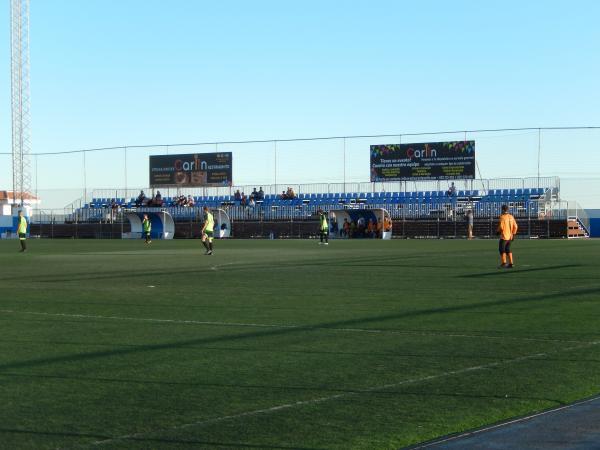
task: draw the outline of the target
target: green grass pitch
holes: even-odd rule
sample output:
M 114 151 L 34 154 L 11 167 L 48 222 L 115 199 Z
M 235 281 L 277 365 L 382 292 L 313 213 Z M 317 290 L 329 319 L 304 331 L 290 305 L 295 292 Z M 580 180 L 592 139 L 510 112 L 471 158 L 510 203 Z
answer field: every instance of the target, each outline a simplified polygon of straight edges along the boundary
M 93 449 L 227 448 L 304 449 L 394 449 L 577 400 L 600 393 L 600 241 L 518 241 L 514 243 L 516 270 L 498 270 L 497 241 L 334 241 L 326 248 L 313 241 L 216 241 L 214 257 L 205 257 L 199 241 L 155 241 L 149 248 L 140 241 L 91 241 L 29 240 L 29 253 L 18 254 L 18 241 L 0 241 L 0 447 L 14 449 L 88 448 Z

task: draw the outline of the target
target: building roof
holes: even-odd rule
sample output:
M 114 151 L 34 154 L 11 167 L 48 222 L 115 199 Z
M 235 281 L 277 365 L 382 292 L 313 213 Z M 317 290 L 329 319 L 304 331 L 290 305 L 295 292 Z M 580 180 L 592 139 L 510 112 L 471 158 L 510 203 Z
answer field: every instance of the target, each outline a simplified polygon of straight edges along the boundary
M 39 202 L 39 198 L 28 192 L 24 192 L 22 195 L 13 191 L 0 190 L 0 202 L 5 203 L 14 203 L 21 200 L 21 197 L 24 201 L 33 202 Z

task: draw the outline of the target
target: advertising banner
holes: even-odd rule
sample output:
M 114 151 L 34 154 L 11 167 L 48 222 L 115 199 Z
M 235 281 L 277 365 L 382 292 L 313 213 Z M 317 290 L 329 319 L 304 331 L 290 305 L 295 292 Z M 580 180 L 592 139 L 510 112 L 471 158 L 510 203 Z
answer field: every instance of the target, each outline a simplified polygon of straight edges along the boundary
M 149 169 L 150 187 L 177 187 L 228 186 L 232 186 L 232 152 L 220 152 L 216 153 L 165 155 L 150 156 Z
M 370 146 L 370 164 L 371 182 L 401 181 L 412 180 L 434 180 L 471 179 L 475 178 L 475 141 L 452 141 L 450 142 L 442 142 L 407 144 L 375 145 Z

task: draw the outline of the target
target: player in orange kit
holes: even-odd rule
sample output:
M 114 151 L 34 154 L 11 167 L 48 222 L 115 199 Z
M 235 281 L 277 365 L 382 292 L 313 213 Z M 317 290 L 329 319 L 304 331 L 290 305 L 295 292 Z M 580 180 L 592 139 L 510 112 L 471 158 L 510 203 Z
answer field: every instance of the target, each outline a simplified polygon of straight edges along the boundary
M 500 238 L 499 245 L 499 250 L 501 258 L 501 268 L 513 268 L 513 256 L 511 250 L 511 244 L 517 232 L 518 228 L 516 221 L 513 216 L 509 213 L 509 209 L 507 205 L 502 205 L 502 213 L 500 217 L 497 232 Z

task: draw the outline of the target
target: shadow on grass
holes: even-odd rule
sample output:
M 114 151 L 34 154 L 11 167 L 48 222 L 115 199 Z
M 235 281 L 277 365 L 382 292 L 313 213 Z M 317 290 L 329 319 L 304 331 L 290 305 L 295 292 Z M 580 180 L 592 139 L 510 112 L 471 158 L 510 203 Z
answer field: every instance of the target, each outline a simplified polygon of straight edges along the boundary
M 460 278 L 477 278 L 491 276 L 498 276 L 519 273 L 526 273 L 561 269 L 579 267 L 583 265 L 577 264 L 566 264 L 564 265 L 546 266 L 542 267 L 530 268 L 518 268 L 518 266 L 512 269 L 508 269 L 500 268 L 498 270 L 491 272 L 478 273 L 461 275 L 457 276 Z
M 275 450 L 322 450 L 324 449 L 276 445 L 276 446 L 265 444 L 249 444 L 229 442 L 216 442 L 187 439 L 150 438 L 138 437 L 130 437 L 126 438 L 116 438 L 123 441 L 162 444 L 199 445 L 215 447 L 238 448 L 253 448 Z M 60 431 L 46 431 L 0 428 L 0 433 L 15 434 L 52 437 L 73 438 L 89 438 L 97 440 L 105 440 L 109 441 L 116 437 L 106 435 Z M 95 446 L 92 442 L 89 446 Z
M 424 397 L 437 398 L 435 397 L 450 398 L 460 398 L 478 400 L 489 400 L 512 401 L 543 402 L 551 403 L 555 406 L 562 406 L 569 403 L 561 400 L 539 397 L 535 397 L 512 395 L 488 395 L 480 394 L 458 393 L 444 393 L 421 390 L 408 390 L 404 391 L 394 390 L 387 390 L 383 391 L 376 391 L 369 393 L 379 397 L 391 396 L 389 397 L 400 396 L 415 396 L 420 398 Z
M 132 354 L 137 354 L 181 348 L 190 348 L 197 345 L 204 345 L 216 343 L 244 341 L 248 339 L 256 339 L 290 335 L 332 328 L 350 328 L 393 320 L 467 311 L 483 308 L 516 304 L 522 304 L 528 302 L 542 302 L 554 299 L 563 299 L 572 296 L 578 296 L 595 295 L 600 293 L 600 288 L 588 288 L 557 292 L 552 294 L 531 295 L 523 297 L 509 298 L 483 303 L 474 303 L 449 306 L 381 315 L 353 319 L 328 322 L 291 328 L 278 328 L 241 333 L 153 344 L 141 345 L 134 348 L 122 348 L 67 355 L 38 358 L 26 361 L 17 361 L 0 364 L 0 370 L 41 366 L 50 364 L 71 363 Z
M 208 388 L 254 390 L 266 390 L 270 391 L 277 390 L 287 391 L 310 392 L 328 393 L 333 394 L 344 393 L 353 394 L 361 392 L 360 388 L 353 389 L 330 388 L 319 386 L 299 386 L 267 384 L 263 385 L 259 384 L 212 383 L 198 382 L 174 381 L 151 380 L 124 378 L 91 377 L 81 376 L 48 375 L 32 374 L 3 373 L 0 376 L 5 377 L 12 377 L 22 379 L 56 380 L 75 381 L 90 383 L 123 384 L 135 384 L 152 386 L 154 385 L 159 386 Z
M 210 448 L 218 448 L 222 447 L 227 448 L 238 448 L 276 450 L 326 450 L 322 448 L 304 447 L 300 447 L 280 445 L 258 444 L 239 443 L 229 442 L 219 442 L 202 440 L 184 439 L 177 439 L 142 437 L 129 437 L 125 438 L 116 438 L 116 440 L 126 442 L 136 442 L 152 444 L 167 444 L 190 445 L 196 446 L 197 445 L 207 446 Z M 151 448 L 163 448 L 161 447 L 148 447 Z M 99 446 L 103 445 L 100 441 Z
M 99 439 L 109 439 L 110 436 L 98 434 L 88 433 L 69 432 L 65 431 L 64 432 L 58 431 L 44 431 L 32 430 L 20 429 L 0 428 L 0 434 L 3 433 L 19 434 L 32 435 L 50 436 L 57 437 L 79 437 Z
M 108 271 L 104 270 L 100 273 L 94 273 L 97 267 L 91 266 L 89 271 L 76 273 L 63 273 L 44 275 L 38 275 L 33 279 L 29 276 L 14 276 L 7 278 L 0 278 L 0 281 L 25 281 L 29 283 L 58 283 L 97 280 L 134 280 L 140 278 L 164 279 L 173 276 L 196 274 L 233 273 L 234 270 L 236 274 L 241 270 L 275 270 L 305 268 L 318 268 L 322 266 L 352 266 L 354 261 L 356 267 L 362 267 L 368 257 L 363 255 L 359 257 L 345 257 L 341 264 L 339 258 L 330 258 L 314 259 L 290 263 L 286 262 L 276 261 L 271 264 L 245 263 L 232 263 L 222 262 L 216 258 L 208 260 L 209 257 L 199 256 L 212 263 L 192 268 L 181 268 L 170 270 L 118 270 Z M 376 259 L 384 267 L 394 264 L 385 265 L 384 262 L 405 261 L 409 259 L 421 259 L 422 255 L 403 255 L 399 256 L 381 256 Z M 417 268 L 413 265 L 400 265 L 404 267 Z M 366 267 L 373 267 L 369 263 Z

